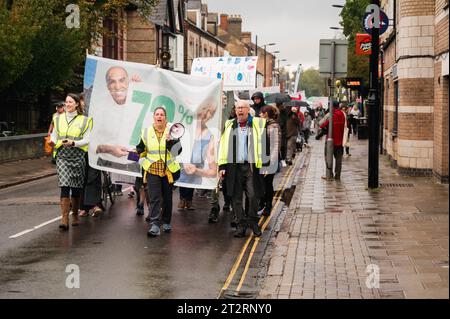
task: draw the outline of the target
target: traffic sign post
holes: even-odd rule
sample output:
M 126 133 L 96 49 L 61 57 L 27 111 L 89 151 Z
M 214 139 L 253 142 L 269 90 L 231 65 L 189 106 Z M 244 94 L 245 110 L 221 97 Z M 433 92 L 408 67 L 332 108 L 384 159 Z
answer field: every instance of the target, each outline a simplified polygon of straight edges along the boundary
M 366 12 L 363 18 L 363 21 L 364 29 L 368 34 L 372 34 L 372 30 L 374 27 L 374 16 L 378 13 L 376 12 L 372 13 L 370 12 Z M 388 29 L 389 25 L 389 19 L 385 12 L 379 9 L 378 8 L 379 14 L 379 25 L 378 32 L 379 30 L 379 35 L 383 34 Z
M 329 78 L 329 114 L 328 137 L 326 141 L 325 155 L 326 163 L 326 178 L 330 181 L 333 177 L 333 162 L 334 144 L 332 136 L 333 130 L 333 122 L 332 118 L 333 110 L 334 81 L 336 76 L 345 77 L 347 73 L 347 56 L 348 44 L 347 40 L 331 39 L 321 39 L 320 44 L 319 57 L 320 55 L 319 66 L 319 70 L 320 76 Z

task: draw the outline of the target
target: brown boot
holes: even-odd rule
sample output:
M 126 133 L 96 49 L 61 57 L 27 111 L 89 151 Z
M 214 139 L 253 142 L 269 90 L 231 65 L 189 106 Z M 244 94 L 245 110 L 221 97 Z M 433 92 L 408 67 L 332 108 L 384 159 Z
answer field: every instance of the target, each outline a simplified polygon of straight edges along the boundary
M 186 200 L 186 203 L 185 208 L 188 210 L 195 210 L 195 207 L 193 207 L 192 202 L 192 200 Z
M 185 209 L 186 204 L 186 200 L 184 199 L 180 199 L 178 206 L 178 209 L 181 210 Z
M 72 198 L 71 202 L 72 204 L 72 222 L 72 226 L 79 226 L 78 213 L 80 205 L 80 197 L 77 198 Z
M 70 198 L 65 198 L 65 197 L 60 199 L 61 213 L 62 217 L 61 224 L 58 226 L 63 230 L 68 230 L 69 228 L 69 216 L 70 202 Z

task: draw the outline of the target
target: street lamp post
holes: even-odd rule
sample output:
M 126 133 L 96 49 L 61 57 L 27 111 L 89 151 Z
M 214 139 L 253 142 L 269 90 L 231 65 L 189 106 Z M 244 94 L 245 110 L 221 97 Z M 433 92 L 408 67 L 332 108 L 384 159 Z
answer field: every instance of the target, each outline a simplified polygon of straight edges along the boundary
M 289 77 L 289 71 L 287 71 L 287 75 L 284 69 L 291 66 L 291 64 L 288 64 L 283 67 L 283 74 L 287 76 L 283 76 L 284 80 L 284 83 L 283 90 L 281 90 L 281 82 L 280 85 L 280 91 L 282 92 L 286 91 L 287 87 L 288 88 L 290 80 Z
M 369 115 L 368 119 L 369 131 L 368 177 L 368 189 L 374 189 L 379 187 L 379 160 L 378 149 L 380 141 L 380 103 L 378 87 L 379 83 L 378 72 L 379 38 L 380 32 L 379 26 L 373 25 L 371 37 L 371 51 L 369 66 L 370 71 L 369 76 L 370 81 L 369 86 L 370 86 L 367 105 L 368 103 Z M 379 9 L 380 1 L 378 0 L 371 0 L 371 4 L 376 5 Z
M 277 70 L 278 74 L 278 80 L 277 78 L 278 82 L 278 86 L 280 83 L 280 62 L 283 62 L 288 60 L 286 59 L 278 59 L 278 66 Z
M 275 62 L 273 58 L 272 58 L 271 69 L 271 77 L 273 80 L 273 77 Z M 276 56 L 273 54 L 277 54 L 281 52 L 277 50 L 278 51 L 269 52 L 272 56 L 273 57 L 275 57 L 276 60 Z
M 264 49 L 264 86 L 266 86 L 266 57 L 267 53 L 266 48 L 268 46 L 272 46 L 277 44 L 275 43 L 271 43 L 263 45 Z

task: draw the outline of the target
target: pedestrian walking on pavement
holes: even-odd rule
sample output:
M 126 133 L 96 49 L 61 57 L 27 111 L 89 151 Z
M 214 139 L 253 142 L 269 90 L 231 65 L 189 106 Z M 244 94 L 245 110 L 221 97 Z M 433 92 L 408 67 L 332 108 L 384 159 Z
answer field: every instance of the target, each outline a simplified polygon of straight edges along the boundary
M 278 110 L 279 115 L 278 122 L 280 126 L 281 130 L 281 136 L 282 136 L 280 149 L 281 149 L 280 155 L 281 161 L 280 160 L 282 168 L 287 166 L 286 162 L 287 152 L 287 125 L 288 111 L 286 106 L 285 106 L 281 103 L 277 103 L 276 106 Z
M 253 117 L 249 114 L 250 108 L 248 101 L 241 100 L 236 103 L 236 112 L 237 118 L 226 122 L 224 133 L 222 134 L 219 146 L 219 161 L 218 159 L 220 177 L 225 179 L 228 195 L 232 197 L 232 206 L 236 217 L 237 227 L 234 237 L 245 237 L 247 226 L 251 227 L 255 236 L 261 236 L 261 230 L 258 224 L 258 218 L 257 214 L 258 202 L 264 191 L 262 176 L 259 171 L 262 167 L 263 162 L 262 155 L 265 150 L 262 149 L 262 141 L 266 139 L 266 134 L 265 130 L 266 120 L 261 118 Z M 244 192 L 248 203 L 247 217 L 244 210 L 243 199 Z
M 333 110 L 332 125 L 333 151 L 333 155 L 335 160 L 334 179 L 336 180 L 340 180 L 342 164 L 343 152 L 343 144 L 345 121 L 345 115 L 340 108 L 339 101 L 333 101 Z M 328 115 L 323 118 L 326 119 L 320 126 L 321 129 L 328 129 L 329 122 Z M 326 142 L 325 144 L 325 162 L 326 160 Z M 323 180 L 327 177 L 322 176 Z M 326 136 L 328 139 L 328 132 Z
M 297 114 L 297 107 L 292 107 L 288 113 L 287 117 L 286 126 L 286 130 L 287 148 L 286 163 L 291 166 L 293 161 L 297 147 L 296 145 L 297 137 L 301 129 L 301 122 Z
M 281 130 L 277 121 L 278 117 L 278 110 L 274 107 L 269 105 L 261 108 L 261 118 L 266 119 L 266 126 L 269 143 L 268 142 L 269 148 L 270 159 L 268 167 L 264 164 L 260 171 L 264 178 L 264 186 L 265 188 L 264 195 L 261 200 L 259 208 L 263 216 L 269 216 L 272 210 L 272 204 L 274 192 L 273 181 L 276 173 L 280 168 L 279 159 L 281 140 Z
M 315 125 L 316 135 L 320 129 L 321 122 L 325 115 L 325 112 L 323 108 L 321 103 L 319 101 L 319 104 L 315 110 Z
M 78 210 L 80 206 L 80 199 L 81 191 L 84 185 L 86 168 L 87 163 L 85 154 L 88 150 L 89 138 L 92 127 L 92 119 L 84 115 L 79 96 L 75 94 L 71 93 L 67 95 L 65 102 L 65 112 L 59 115 L 55 119 L 55 128 L 52 133 L 51 140 L 56 150 L 56 162 L 59 185 L 61 189 L 60 201 L 62 220 L 59 227 L 64 230 L 68 230 L 69 226 L 69 210 L 71 204 L 73 213 L 72 226 L 78 226 Z
M 138 154 L 146 153 L 146 156 L 140 160 L 143 172 L 143 182 L 147 184 L 147 188 L 149 203 L 149 213 L 148 220 L 151 225 L 147 235 L 153 237 L 160 235 L 160 228 L 162 222 L 163 231 L 167 233 L 172 231 L 171 221 L 172 215 L 172 195 L 174 182 L 179 178 L 180 172 L 180 165 L 175 159 L 181 152 L 181 144 L 179 139 L 172 139 L 169 134 L 169 130 L 170 124 L 167 122 L 166 111 L 163 107 L 158 107 L 154 110 L 153 119 L 153 124 L 149 127 L 143 130 L 140 143 L 135 147 Z
M 344 134 L 343 141 L 343 146 L 345 150 L 345 154 L 348 156 L 351 156 L 350 151 L 350 136 L 352 133 L 352 127 L 349 118 L 349 110 L 347 106 L 345 105 L 341 108 L 345 116 Z
M 310 128 L 312 123 L 312 119 L 311 116 L 308 111 L 305 111 L 304 115 L 305 119 L 302 126 L 302 130 L 304 137 L 306 146 L 307 144 L 308 146 L 308 141 L 310 134 Z

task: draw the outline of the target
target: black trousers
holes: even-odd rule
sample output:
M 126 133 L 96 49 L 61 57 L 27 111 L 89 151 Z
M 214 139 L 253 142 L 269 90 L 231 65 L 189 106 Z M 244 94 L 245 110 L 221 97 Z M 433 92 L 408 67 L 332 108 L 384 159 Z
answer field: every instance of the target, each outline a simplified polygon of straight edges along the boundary
M 173 186 L 168 181 L 167 176 L 161 177 L 156 175 L 148 174 L 147 177 L 147 190 L 148 194 L 149 202 L 148 206 L 149 210 L 150 223 L 159 226 L 163 223 L 164 224 L 170 224 L 172 216 L 172 196 Z M 163 207 L 161 211 L 161 203 Z
M 192 201 L 194 192 L 194 188 L 179 187 L 180 199 L 189 200 L 187 201 Z
M 272 209 L 272 204 L 274 193 L 273 182 L 275 174 L 269 174 L 264 177 L 264 181 L 265 191 L 264 195 L 262 198 L 260 203 L 261 203 L 260 207 L 261 209 L 265 207 L 269 211 L 273 210 Z
M 303 131 L 304 136 L 305 140 L 305 143 L 308 144 L 308 140 L 310 135 L 310 130 L 309 128 L 304 130 Z
M 343 146 L 334 146 L 334 155 L 333 153 L 335 160 L 335 179 L 336 177 L 340 178 L 342 165 L 343 151 L 344 153 Z
M 102 188 L 101 171 L 88 166 L 86 177 L 85 187 L 84 188 L 81 197 L 82 198 L 81 205 L 81 209 L 86 211 L 92 209 L 95 205 L 99 205 L 101 207 L 102 200 L 101 195 L 102 197 Z
M 239 225 L 245 225 L 257 223 L 258 221 L 257 211 L 258 201 L 253 183 L 253 172 L 251 171 L 250 164 L 237 164 L 237 171 L 235 176 L 234 185 L 234 189 L 232 199 L 232 205 L 236 220 Z M 246 197 L 246 203 L 248 203 L 248 207 L 247 216 L 245 213 L 245 209 L 243 203 L 243 198 L 244 192 Z
M 228 196 L 227 189 L 227 183 L 225 178 L 222 182 L 222 189 L 223 197 L 225 204 L 226 204 L 230 205 L 231 203 L 231 196 Z
M 282 137 L 280 149 L 281 160 L 286 160 L 287 154 L 287 150 L 288 146 L 286 132 L 282 131 Z

